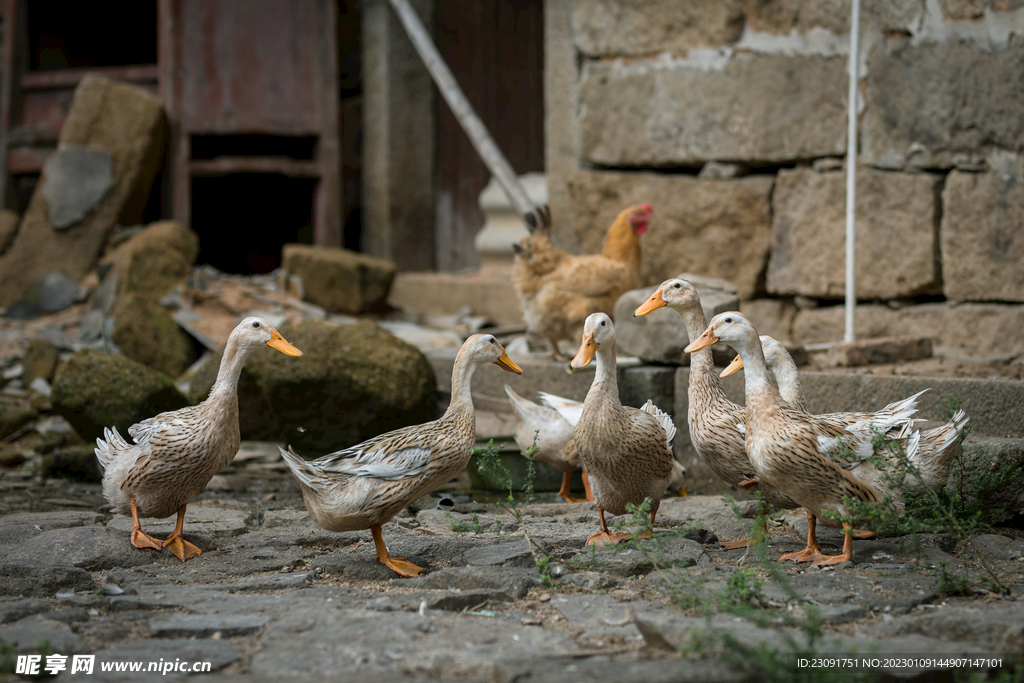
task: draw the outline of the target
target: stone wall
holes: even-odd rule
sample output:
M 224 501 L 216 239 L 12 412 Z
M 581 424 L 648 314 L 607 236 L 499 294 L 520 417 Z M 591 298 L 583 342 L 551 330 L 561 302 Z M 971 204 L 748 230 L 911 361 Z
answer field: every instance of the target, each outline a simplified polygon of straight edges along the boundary
M 643 238 L 643 273 L 650 285 L 684 271 L 730 279 L 758 327 L 797 342 L 833 341 L 842 337 L 844 281 L 845 169 L 849 0 L 563 0 L 546 3 L 547 170 L 556 238 L 571 250 L 596 251 L 613 216 L 628 203 L 651 202 L 656 218 Z M 1024 118 L 1024 2 L 1013 0 L 864 0 L 861 21 L 857 251 L 858 337 L 923 333 L 935 337 L 939 350 L 962 355 L 1008 357 L 1024 354 L 1020 327 L 1024 314 Z

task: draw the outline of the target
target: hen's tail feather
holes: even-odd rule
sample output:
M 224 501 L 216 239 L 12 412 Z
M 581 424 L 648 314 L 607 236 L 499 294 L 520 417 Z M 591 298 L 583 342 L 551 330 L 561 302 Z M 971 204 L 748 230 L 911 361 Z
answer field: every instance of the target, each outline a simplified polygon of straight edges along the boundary
M 283 459 L 297 480 L 302 484 L 312 489 L 320 489 L 323 485 L 322 479 L 320 474 L 314 466 L 300 456 L 290 447 L 286 450 L 279 446 L 279 450 Z

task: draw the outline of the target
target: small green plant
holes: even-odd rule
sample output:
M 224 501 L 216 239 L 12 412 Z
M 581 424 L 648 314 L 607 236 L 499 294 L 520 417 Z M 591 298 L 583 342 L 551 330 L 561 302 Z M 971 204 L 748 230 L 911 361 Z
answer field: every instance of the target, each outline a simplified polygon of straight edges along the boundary
M 740 611 L 736 608 L 748 608 L 752 606 L 758 608 L 766 606 L 767 602 L 762 591 L 762 582 L 752 569 L 739 569 L 730 576 L 726 586 L 718 596 L 719 610 L 730 612 Z
M 0 637 L 0 674 L 14 674 L 16 666 L 16 655 L 13 647 Z
M 537 552 L 537 548 L 528 531 L 525 516 L 525 507 L 521 508 L 515 494 L 513 476 L 501 459 L 499 449 L 495 448 L 491 439 L 486 447 L 473 449 L 472 454 L 478 457 L 478 466 L 481 472 L 493 476 L 508 492 L 507 498 L 497 503 L 498 507 L 505 509 L 513 516 L 523 533 L 537 568 L 545 584 L 549 586 L 553 583 L 549 567 L 550 558 Z M 525 501 L 529 501 L 534 493 L 535 470 L 532 458 L 537 452 L 537 433 L 535 433 L 533 443 L 527 451 L 527 470 L 526 481 L 521 489 L 521 493 Z M 495 531 L 501 531 L 500 521 L 495 520 Z
M 453 519 L 450 511 L 445 511 L 445 517 L 451 519 L 450 524 L 451 530 L 458 533 L 468 532 L 481 533 L 483 528 L 476 513 L 472 513 L 469 521 Z
M 953 596 L 970 594 L 971 583 L 968 577 L 953 573 L 948 570 L 949 565 L 948 561 L 942 561 L 939 565 L 940 579 L 937 587 L 939 591 L 945 595 Z

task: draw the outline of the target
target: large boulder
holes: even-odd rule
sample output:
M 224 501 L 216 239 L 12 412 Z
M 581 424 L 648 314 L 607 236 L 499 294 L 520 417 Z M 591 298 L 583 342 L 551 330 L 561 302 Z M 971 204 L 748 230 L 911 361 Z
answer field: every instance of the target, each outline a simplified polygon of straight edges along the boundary
M 634 355 L 647 362 L 688 365 L 690 356 L 682 351 L 690 342 L 682 316 L 668 308 L 642 317 L 634 317 L 633 312 L 654 292 L 654 287 L 629 291 L 620 297 L 615 307 L 616 339 L 619 350 L 627 354 Z M 724 280 L 684 273 L 677 276 L 690 282 L 698 290 L 705 316 L 708 320 L 719 313 L 738 309 L 739 303 L 735 285 Z
M 66 419 L 84 440 L 89 441 L 102 436 L 104 427 L 116 427 L 127 439 L 127 429 L 133 424 L 164 411 L 179 409 L 189 404 L 168 376 L 123 356 L 92 350 L 77 352 L 58 368 L 53 385 L 51 397 L 55 411 Z
M 357 313 L 370 310 L 381 305 L 386 299 L 396 272 L 395 264 L 390 261 L 340 248 L 299 244 L 289 244 L 284 246 L 282 259 L 284 268 L 291 273 L 301 276 L 305 299 L 330 311 L 349 313 Z
M 110 314 L 114 320 L 112 338 L 122 354 L 171 376 L 179 376 L 196 358 L 195 347 L 190 338 L 172 318 L 170 312 L 160 304 L 160 299 L 189 276 L 199 250 L 198 235 L 177 221 L 160 221 L 149 226 L 117 247 L 103 261 L 112 266 L 106 277 L 116 279 L 116 298 Z
M 1024 520 L 1024 438 L 970 438 L 963 443 L 963 462 L 955 462 L 945 492 L 952 497 L 956 505 L 966 514 L 979 515 L 982 521 L 992 524 L 1004 524 L 1013 519 L 1013 525 L 1021 528 Z
M 45 169 L 12 244 L 0 259 L 0 305 L 6 305 L 21 295 L 28 284 L 45 272 L 60 271 L 76 282 L 94 266 L 117 222 L 130 225 L 139 220 L 163 152 L 165 120 L 162 106 L 155 96 L 137 87 L 89 74 L 79 84 L 60 135 L 57 154 L 75 157 Z M 111 184 L 101 195 L 77 192 L 80 185 L 91 179 L 90 162 L 76 163 L 99 156 L 110 157 Z M 79 194 L 83 203 L 70 212 L 66 206 L 55 212 L 45 196 L 68 198 L 71 193 Z M 51 186 L 51 182 L 64 185 L 67 193 Z M 81 214 L 79 221 L 68 217 Z
M 305 353 L 301 359 L 289 359 L 270 349 L 255 351 L 247 362 L 239 384 L 240 419 L 243 439 L 268 438 L 286 442 L 305 455 L 319 455 L 353 445 L 371 437 L 400 427 L 430 421 L 436 411 L 434 371 L 422 352 L 371 323 L 340 324 L 314 319 L 281 327 L 282 334 Z M 204 399 L 215 378 L 221 357 L 215 356 L 195 376 L 192 386 L 192 400 Z

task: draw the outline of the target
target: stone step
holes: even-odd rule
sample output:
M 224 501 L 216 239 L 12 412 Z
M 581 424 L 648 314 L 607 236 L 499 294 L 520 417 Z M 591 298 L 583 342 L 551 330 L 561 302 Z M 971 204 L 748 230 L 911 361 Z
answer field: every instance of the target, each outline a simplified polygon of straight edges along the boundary
M 393 306 L 422 316 L 449 315 L 454 311 L 468 307 L 474 315 L 483 316 L 499 325 L 516 325 L 524 323 L 521 305 L 515 292 L 510 271 L 504 272 L 445 273 L 441 272 L 405 272 L 397 275 L 392 286 L 388 301 Z

